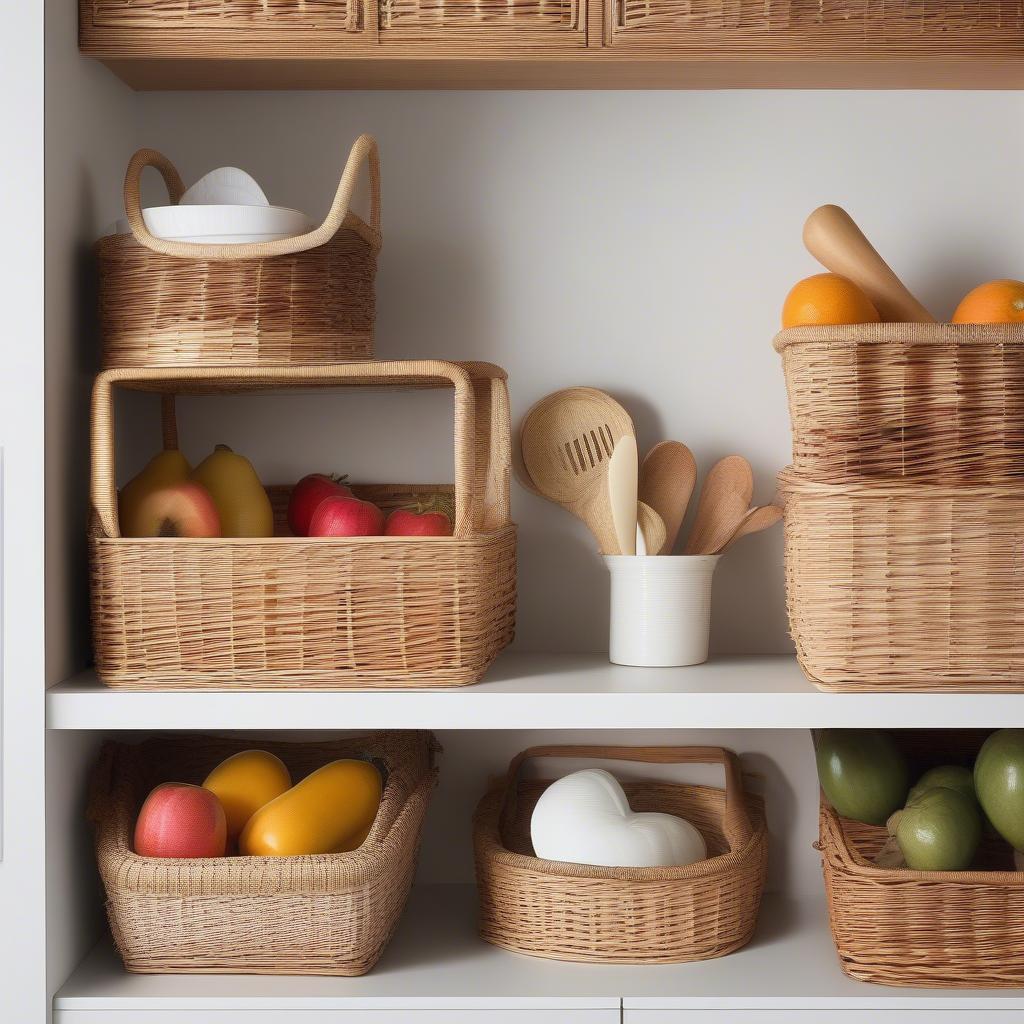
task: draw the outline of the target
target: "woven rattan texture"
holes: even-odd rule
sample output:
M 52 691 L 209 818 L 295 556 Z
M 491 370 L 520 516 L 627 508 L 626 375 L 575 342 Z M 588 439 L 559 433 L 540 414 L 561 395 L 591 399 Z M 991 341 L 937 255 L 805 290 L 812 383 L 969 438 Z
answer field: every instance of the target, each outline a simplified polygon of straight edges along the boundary
M 181 259 L 150 251 L 129 235 L 108 236 L 97 244 L 100 284 L 100 319 L 104 367 L 266 365 L 329 363 L 373 358 L 377 247 L 359 232 L 347 226 L 322 246 L 295 254 L 226 262 Z
M 180 29 L 284 29 L 293 28 L 356 31 L 362 26 L 361 14 L 363 7 L 361 0 L 261 0 L 257 3 L 247 0 L 111 0 L 79 0 L 82 18 L 97 26 L 144 30 L 175 28 Z
M 907 483 L 817 484 L 788 472 L 780 475 L 780 491 L 785 504 L 785 577 L 790 625 L 802 669 L 820 689 L 841 691 L 960 689 L 1022 691 L 1024 684 L 1024 485 L 956 486 Z
M 674 963 L 722 956 L 746 944 L 754 931 L 764 882 L 767 859 L 767 835 L 762 800 L 748 795 L 743 799 L 752 829 L 740 847 L 730 849 L 723 826 L 726 792 L 711 787 L 655 783 L 625 784 L 624 788 L 634 811 L 658 811 L 680 815 L 693 823 L 706 839 L 710 860 L 679 868 L 602 868 L 546 861 L 535 857 L 529 839 L 529 822 L 533 807 L 548 782 L 521 782 L 505 839 L 499 825 L 506 794 L 503 788 L 490 791 L 482 800 L 474 815 L 474 842 L 480 910 L 480 934 L 486 941 L 510 950 L 550 959 L 611 963 Z
M 327 762 L 342 757 L 370 757 L 382 765 L 387 778 L 379 814 L 364 845 L 352 853 L 299 857 L 236 857 L 183 860 L 138 857 L 132 850 L 133 825 L 141 803 L 152 787 L 167 780 L 198 783 L 224 757 L 252 746 L 254 741 L 183 735 L 153 739 L 137 746 L 108 742 L 93 773 L 89 813 L 95 827 L 96 851 L 114 941 L 129 971 L 145 973 L 226 973 L 360 975 L 372 968 L 393 935 L 411 887 L 427 803 L 437 778 L 432 759 L 437 746 L 429 733 L 402 732 L 323 742 L 258 743 L 283 758 L 296 781 Z

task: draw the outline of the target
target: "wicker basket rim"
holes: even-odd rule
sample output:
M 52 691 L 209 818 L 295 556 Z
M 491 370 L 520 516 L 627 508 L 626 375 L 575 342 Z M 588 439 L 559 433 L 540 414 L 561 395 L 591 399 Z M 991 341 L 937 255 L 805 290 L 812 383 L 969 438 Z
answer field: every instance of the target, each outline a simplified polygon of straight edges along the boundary
M 844 493 L 867 500 L 888 497 L 922 500 L 947 498 L 962 501 L 977 499 L 1004 499 L 1008 501 L 1024 501 L 1024 483 L 1004 482 L 989 484 L 923 480 L 919 477 L 863 480 L 855 478 L 847 480 L 821 480 L 809 477 L 795 466 L 788 466 L 777 474 L 778 488 L 781 494 L 817 494 L 826 497 Z
M 474 812 L 474 831 L 484 844 L 483 853 L 492 861 L 506 867 L 546 874 L 563 878 L 616 880 L 632 882 L 658 882 L 707 878 L 727 873 L 747 859 L 764 842 L 766 827 L 763 798 L 746 792 L 744 798 L 751 820 L 751 835 L 744 847 L 685 866 L 640 868 L 616 868 L 552 861 L 511 851 L 502 843 L 499 832 L 499 822 L 505 787 L 503 782 L 487 791 Z M 721 793 L 724 799 L 726 790 L 720 787 L 658 781 L 647 785 L 683 790 Z M 646 783 L 626 783 L 627 790 Z M 528 784 L 550 781 L 531 779 Z
M 820 818 L 823 835 L 819 843 L 819 849 L 826 844 L 824 833 L 827 828 L 833 841 L 829 845 L 829 851 L 841 861 L 844 870 L 867 879 L 968 885 L 975 886 L 983 885 L 1024 889 L 1024 872 L 1004 871 L 919 871 L 908 868 L 881 868 L 864 859 L 850 845 L 842 824 L 843 820 L 822 793 L 820 799 Z
M 974 324 L 934 323 L 866 323 L 845 325 L 803 326 L 784 329 L 774 337 L 773 346 L 778 353 L 797 345 L 813 345 L 826 348 L 852 348 L 871 345 L 930 345 L 945 346 L 1024 345 L 1024 323 Z

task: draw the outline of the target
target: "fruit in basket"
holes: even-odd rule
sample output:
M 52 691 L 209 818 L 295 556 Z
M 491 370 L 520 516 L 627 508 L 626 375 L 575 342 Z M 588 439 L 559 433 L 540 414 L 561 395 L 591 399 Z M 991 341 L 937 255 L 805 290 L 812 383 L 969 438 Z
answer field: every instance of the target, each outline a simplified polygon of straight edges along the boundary
M 375 504 L 348 495 L 336 495 L 325 498 L 317 507 L 310 522 L 308 536 L 313 537 L 349 537 L 378 536 L 382 534 L 384 527 L 384 514 Z
M 153 789 L 144 802 L 137 819 L 134 836 L 134 850 L 139 856 L 169 858 L 221 857 L 225 854 L 227 830 L 225 812 L 217 797 L 207 789 L 192 785 L 171 782 L 160 785 Z
M 977 851 L 982 833 L 982 819 L 976 800 L 962 791 L 943 787 L 933 787 L 915 797 L 903 810 L 894 815 L 890 826 L 908 867 L 920 871 L 956 871 L 968 869 Z
M 269 498 L 250 462 L 227 446 L 218 444 L 213 452 L 197 466 L 191 478 L 205 487 L 209 492 L 218 510 L 223 537 L 269 537 L 273 535 L 273 512 Z
M 952 322 L 957 323 L 972 323 L 979 324 L 1024 322 L 1024 282 L 1006 279 L 1001 279 L 980 285 L 968 293 L 961 301 L 953 315 Z
M 907 799 L 908 804 L 912 803 L 930 789 L 939 787 L 957 790 L 977 803 L 973 774 L 970 768 L 958 765 L 946 765 L 933 768 L 925 772 L 910 790 Z
M 388 516 L 384 528 L 384 534 L 388 536 L 451 536 L 453 532 L 451 519 L 445 511 L 427 506 L 419 506 L 415 508 L 401 508 L 393 510 Z
M 313 514 L 320 503 L 327 497 L 339 495 L 352 496 L 350 488 L 334 477 L 323 474 L 309 474 L 301 479 L 292 490 L 289 500 L 287 515 L 288 525 L 294 536 L 307 536 Z
M 133 526 L 136 531 L 132 536 L 143 537 L 186 538 L 206 538 L 222 536 L 221 525 L 217 507 L 206 489 L 194 481 L 187 480 L 150 492 L 139 504 L 134 516 Z
M 974 781 L 978 799 L 987 817 L 997 832 L 1015 849 L 1024 851 L 1024 729 L 1004 729 L 990 735 L 982 746 L 974 764 Z
M 159 453 L 134 477 L 126 483 L 119 493 L 119 519 L 121 535 L 125 537 L 147 536 L 139 520 L 139 508 L 143 501 L 153 492 L 186 480 L 191 472 L 191 467 L 182 453 L 176 449 L 169 449 Z
M 888 733 L 875 730 L 856 730 L 826 729 L 819 734 L 816 750 L 816 762 L 820 784 L 827 799 L 841 816 L 868 824 L 883 825 L 892 813 L 904 805 L 909 787 L 909 773 L 906 758 Z
M 219 799 L 226 815 L 228 842 L 234 844 L 251 816 L 260 808 L 291 788 L 292 782 L 289 771 L 283 762 L 273 754 L 264 750 L 254 749 L 240 752 L 226 759 L 213 769 L 202 784 Z
M 374 764 L 363 760 L 343 759 L 325 765 L 261 808 L 250 818 L 241 835 L 239 849 L 243 855 L 272 856 L 295 856 L 344 852 L 356 849 L 364 842 L 377 815 L 382 793 L 382 776 Z
M 812 325 L 858 324 L 880 321 L 879 313 L 865 293 L 849 279 L 836 274 L 822 273 L 807 278 L 797 283 L 787 295 L 782 312 L 782 327 L 787 328 Z

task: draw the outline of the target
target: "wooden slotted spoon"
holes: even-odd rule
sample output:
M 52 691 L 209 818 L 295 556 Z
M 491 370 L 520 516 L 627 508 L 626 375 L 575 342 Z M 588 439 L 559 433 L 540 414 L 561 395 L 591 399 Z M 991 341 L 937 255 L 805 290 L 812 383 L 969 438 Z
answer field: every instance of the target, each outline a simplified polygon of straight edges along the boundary
M 663 441 L 653 447 L 646 455 L 640 469 L 639 498 L 658 514 L 665 526 L 665 538 L 661 547 L 656 551 L 647 550 L 652 554 L 670 554 L 674 547 L 693 490 L 696 474 L 696 465 L 694 457 L 687 446 L 677 441 Z
M 703 484 L 693 527 L 685 548 L 685 554 L 708 554 L 718 552 L 733 536 L 749 508 L 753 490 L 753 475 L 749 463 L 741 456 L 733 455 L 722 459 L 711 468 Z
M 621 554 L 613 519 L 607 484 L 609 464 L 617 442 L 625 436 L 635 437 L 632 420 L 620 404 L 602 391 L 577 386 L 554 393 L 537 402 L 528 412 L 521 425 L 521 445 L 523 466 L 537 493 L 560 505 L 585 523 L 597 540 L 602 554 Z

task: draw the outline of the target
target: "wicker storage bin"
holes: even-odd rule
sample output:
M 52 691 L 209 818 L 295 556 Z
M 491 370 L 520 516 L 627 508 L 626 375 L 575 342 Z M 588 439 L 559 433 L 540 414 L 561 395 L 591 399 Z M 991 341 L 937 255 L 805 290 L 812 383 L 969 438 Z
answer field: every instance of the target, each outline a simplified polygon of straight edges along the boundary
M 872 862 L 886 840 L 886 829 L 842 819 L 821 795 L 819 839 L 832 934 L 844 973 L 860 980 L 887 985 L 954 988 L 1024 987 L 1024 873 L 1013 870 L 1012 850 L 990 832 L 986 834 L 972 870 L 957 872 L 924 872 L 876 867 Z M 985 736 L 974 732 L 931 731 L 896 735 L 920 770 L 939 764 L 961 763 L 970 766 Z
M 380 733 L 369 736 L 323 742 L 271 742 L 186 735 L 153 739 L 138 745 L 107 743 L 93 775 L 89 814 L 95 829 L 96 850 L 113 938 L 128 971 L 143 973 L 212 973 L 362 975 L 372 968 L 393 936 L 411 887 L 427 803 L 437 778 L 432 759 L 437 748 L 430 733 Z M 363 846 L 350 853 L 295 857 L 244 857 L 169 859 L 140 857 L 132 851 L 134 822 L 142 802 L 153 786 L 166 781 L 200 782 L 221 759 L 255 745 L 274 752 L 286 762 L 296 780 L 332 760 L 344 757 L 371 757 L 387 776 L 379 813 Z
M 765 877 L 768 840 L 762 800 L 744 793 L 737 756 L 720 748 L 554 746 L 530 748 L 512 760 L 506 781 L 483 798 L 474 815 L 474 842 L 480 913 L 480 935 L 487 941 L 507 949 L 549 959 L 614 963 L 673 963 L 718 957 L 746 945 L 754 930 Z M 726 788 L 649 782 L 623 784 L 633 810 L 679 814 L 694 824 L 707 842 L 709 859 L 687 867 L 611 868 L 546 861 L 533 856 L 529 822 L 537 800 L 550 781 L 523 781 L 520 770 L 528 759 L 542 757 L 609 759 L 653 763 L 721 763 L 725 768 Z
M 142 170 L 151 165 L 164 177 L 172 203 L 178 202 L 184 190 L 180 176 L 168 159 L 151 150 L 141 150 L 132 158 L 125 180 L 125 207 L 132 233 L 107 236 L 97 243 L 103 367 L 209 366 L 314 364 L 373 358 L 376 258 L 381 245 L 379 171 L 376 142 L 365 134 L 355 141 L 330 211 L 320 227 L 300 237 L 247 245 L 204 245 L 156 239 L 147 229 L 142 216 L 139 189 Z M 371 197 L 371 219 L 368 225 L 348 209 L 363 163 L 368 167 Z
M 509 514 L 510 454 L 508 400 L 504 371 L 490 365 L 418 361 L 278 369 L 178 371 L 163 370 L 107 371 L 98 377 L 93 393 L 91 579 L 93 631 L 98 674 L 107 686 L 125 688 L 308 688 L 453 686 L 476 682 L 512 636 L 515 610 L 515 530 Z M 290 488 L 271 488 L 279 536 L 265 539 L 126 539 L 118 533 L 111 390 L 117 385 L 175 393 L 217 393 L 258 388 L 349 386 L 356 384 L 453 388 L 455 396 L 455 485 L 366 486 L 355 490 L 389 508 L 422 494 L 454 492 L 454 537 L 297 538 L 288 536 L 284 513 Z M 173 403 L 165 401 L 165 434 L 173 446 Z
M 815 480 L 834 481 L 865 477 L 984 483 L 1024 480 L 1024 325 L 884 324 L 796 328 L 780 332 L 773 343 L 782 356 L 792 424 L 794 469 Z
M 835 691 L 1024 690 L 1024 486 L 929 485 L 910 483 L 814 483 L 786 470 L 778 479 L 785 508 L 785 572 L 789 621 L 801 667 L 818 688 Z

